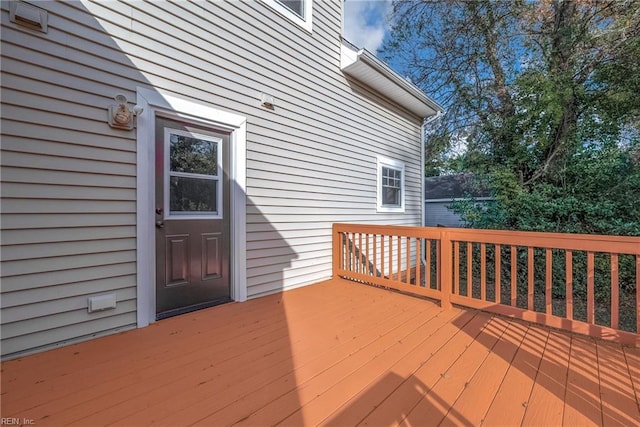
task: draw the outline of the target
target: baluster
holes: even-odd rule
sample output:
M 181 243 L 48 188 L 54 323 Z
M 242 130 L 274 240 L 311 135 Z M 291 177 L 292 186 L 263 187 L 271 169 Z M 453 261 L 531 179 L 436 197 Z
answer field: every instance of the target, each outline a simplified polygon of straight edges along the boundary
M 415 282 L 416 286 L 420 287 L 422 283 L 421 278 L 421 252 L 422 238 L 416 238 L 416 277 Z
M 393 278 L 393 271 L 392 273 L 393 267 L 393 236 L 389 234 L 389 243 L 388 241 L 389 252 L 388 268 L 389 268 L 388 274 L 388 278 L 392 280 Z
M 347 245 L 346 243 L 346 246 L 345 244 L 347 253 L 345 257 L 347 261 L 347 268 L 345 268 L 349 271 L 352 271 L 351 262 L 351 246 L 352 248 L 351 237 L 352 233 L 351 232 L 347 232 L 346 234 L 345 232 L 346 238 Z
M 619 289 L 618 258 L 618 254 L 612 253 L 611 256 L 611 327 L 615 329 L 619 329 Z
M 397 266 L 396 281 L 401 282 L 402 282 L 401 272 L 402 268 L 401 265 L 402 257 L 401 244 L 402 240 L 402 236 L 396 236 L 397 242 Z
M 472 293 L 473 287 L 473 262 L 472 257 L 473 247 L 471 242 L 467 242 L 467 283 L 466 296 L 473 297 L 473 291 Z
M 548 248 L 546 250 L 546 256 L 545 263 L 546 261 L 545 290 L 545 314 L 549 315 L 553 314 L 552 309 L 552 265 L 553 267 L 552 250 Z
M 345 248 L 347 244 L 346 241 L 346 233 L 342 232 L 339 233 L 340 243 L 338 251 L 338 255 L 340 262 L 340 266 L 342 270 L 346 269 L 346 257 L 345 259 L 346 252 Z
M 427 239 L 426 238 L 426 243 L 425 247 L 426 253 L 425 280 L 425 284 L 426 288 L 430 288 L 431 286 L 431 268 L 432 270 L 431 263 L 431 240 Z
M 566 294 L 566 315 L 567 319 L 573 320 L 573 275 L 572 254 L 572 250 L 567 250 L 566 253 L 565 263 L 566 287 L 565 296 Z
M 495 302 L 500 305 L 501 302 L 501 245 L 496 243 L 495 248 Z
M 436 268 L 436 289 L 442 291 L 442 254 L 442 245 L 441 240 L 437 240 L 435 244 L 436 248 L 436 262 L 435 260 Z
M 405 283 L 407 284 L 411 284 L 411 237 L 407 235 L 405 245 L 406 243 L 406 251 L 405 249 L 406 257 L 406 272 Z
M 362 246 L 363 248 L 362 241 L 362 236 L 363 232 L 358 234 L 359 238 L 359 244 L 357 250 L 358 264 L 358 272 L 363 273 L 364 268 L 364 264 Z
M 588 252 L 587 255 L 587 323 L 594 324 L 595 310 L 594 280 L 595 279 L 594 256 L 594 252 Z
M 373 262 L 374 276 L 378 278 L 378 261 L 377 242 L 378 238 L 377 234 L 373 234 L 372 236 L 373 244 Z
M 351 247 L 351 271 L 356 272 L 358 267 L 357 268 L 356 246 L 356 237 L 357 233 L 355 231 L 353 234 L 352 232 Z
M 454 283 L 454 295 L 460 295 L 460 256 L 459 252 L 460 246 L 459 241 L 455 241 L 454 244 L 454 279 L 453 277 Z
M 532 247 L 528 247 L 528 298 L 527 302 L 528 306 L 528 310 L 534 311 L 534 269 L 534 251 Z
M 511 306 L 516 308 L 517 304 L 517 262 L 518 264 L 517 255 L 517 246 L 513 245 L 512 244 L 511 248 Z
M 439 272 L 438 270 L 439 288 L 441 292 L 441 307 L 444 309 L 451 309 L 452 275 L 453 271 L 452 266 L 452 243 L 449 236 L 449 233 L 445 231 L 441 233 L 441 240 L 439 240 L 438 260 Z
M 380 238 L 381 250 L 381 254 L 380 263 L 381 267 L 380 272 L 381 270 L 381 276 L 379 277 L 384 278 L 385 276 L 385 236 L 381 234 Z
M 369 233 L 365 233 L 365 255 L 364 259 L 365 267 L 365 271 L 364 273 L 369 276 L 372 276 L 371 261 L 369 247 Z
M 480 263 L 480 289 L 481 297 L 480 297 L 482 301 L 486 301 L 486 246 L 483 242 L 480 245 L 481 258 Z

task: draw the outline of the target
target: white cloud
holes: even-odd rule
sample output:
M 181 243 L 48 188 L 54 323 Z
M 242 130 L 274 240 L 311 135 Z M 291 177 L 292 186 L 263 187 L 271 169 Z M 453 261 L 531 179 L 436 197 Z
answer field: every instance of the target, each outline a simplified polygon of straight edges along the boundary
M 391 0 L 346 0 L 344 4 L 344 36 L 348 41 L 361 48 L 364 48 L 374 53 L 381 46 L 386 33 L 389 28 L 387 17 L 391 10 Z

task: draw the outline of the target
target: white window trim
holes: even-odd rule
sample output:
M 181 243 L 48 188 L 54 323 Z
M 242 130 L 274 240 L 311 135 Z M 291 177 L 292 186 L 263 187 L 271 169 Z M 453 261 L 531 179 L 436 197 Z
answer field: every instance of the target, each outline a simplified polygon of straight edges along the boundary
M 178 97 L 145 88 L 137 87 L 137 104 L 143 108 L 143 112 L 137 116 L 137 209 L 136 224 L 137 258 L 136 262 L 137 274 L 137 327 L 144 327 L 155 321 L 156 297 L 155 270 L 156 266 L 155 253 L 155 117 L 158 116 L 186 120 L 230 131 L 230 166 L 229 175 L 231 183 L 230 197 L 231 205 L 231 292 L 231 298 L 236 301 L 245 301 L 247 297 L 246 274 L 246 144 L 247 122 L 245 117 Z
M 405 179 L 405 163 L 401 161 L 395 160 L 381 156 L 377 156 L 377 212 L 384 212 L 405 213 L 405 196 L 406 192 Z M 400 206 L 395 206 L 383 205 L 382 188 L 382 171 L 383 167 L 395 169 L 401 171 L 401 202 Z
M 262 0 L 268 5 L 290 20 L 294 22 L 306 30 L 311 33 L 312 31 L 312 22 L 313 0 L 304 0 L 304 18 L 299 17 L 299 16 L 280 3 L 275 0 Z

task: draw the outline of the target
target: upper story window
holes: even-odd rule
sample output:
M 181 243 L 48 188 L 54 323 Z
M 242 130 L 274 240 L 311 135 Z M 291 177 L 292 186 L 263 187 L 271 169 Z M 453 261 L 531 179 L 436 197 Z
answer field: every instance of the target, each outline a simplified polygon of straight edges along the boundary
M 377 212 L 404 212 L 405 208 L 405 166 L 404 162 L 390 159 L 379 156 L 377 159 Z
M 312 14 L 313 0 L 263 0 L 269 5 L 292 21 L 304 28 L 310 32 L 312 31 Z
M 276 0 L 294 13 L 299 17 L 299 18 L 304 19 L 304 3 L 306 3 L 302 0 Z

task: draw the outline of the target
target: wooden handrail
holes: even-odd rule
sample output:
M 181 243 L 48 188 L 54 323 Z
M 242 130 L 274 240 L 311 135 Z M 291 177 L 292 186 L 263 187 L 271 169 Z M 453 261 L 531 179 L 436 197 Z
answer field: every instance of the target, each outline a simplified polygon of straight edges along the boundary
M 640 347 L 640 238 L 632 237 L 488 230 L 353 224 L 333 224 L 333 272 L 335 276 L 425 296 L 438 300 L 445 309 L 454 304 L 479 309 Z M 636 299 L 633 309 L 635 315 L 621 317 L 620 300 Z M 607 318 L 597 315 L 603 311 L 603 296 L 610 295 Z M 629 317 L 635 318 L 635 324 L 630 326 Z M 567 295 L 563 300 L 554 293 Z M 635 298 L 630 298 L 629 292 L 635 292 Z

